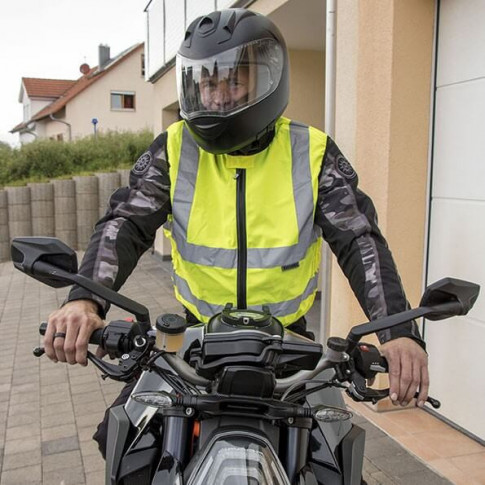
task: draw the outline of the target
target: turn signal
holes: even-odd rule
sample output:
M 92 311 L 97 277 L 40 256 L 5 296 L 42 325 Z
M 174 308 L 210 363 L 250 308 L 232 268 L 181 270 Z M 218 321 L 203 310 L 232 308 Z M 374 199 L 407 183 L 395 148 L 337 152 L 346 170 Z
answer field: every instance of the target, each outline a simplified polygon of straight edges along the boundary
M 164 393 L 158 392 L 140 392 L 134 394 L 131 396 L 135 401 L 145 405 L 155 407 L 160 409 L 172 407 L 173 402 L 170 396 Z
M 325 406 L 313 408 L 313 416 L 317 421 L 324 422 L 334 422 L 345 421 L 351 419 L 353 415 L 350 411 L 340 408 Z

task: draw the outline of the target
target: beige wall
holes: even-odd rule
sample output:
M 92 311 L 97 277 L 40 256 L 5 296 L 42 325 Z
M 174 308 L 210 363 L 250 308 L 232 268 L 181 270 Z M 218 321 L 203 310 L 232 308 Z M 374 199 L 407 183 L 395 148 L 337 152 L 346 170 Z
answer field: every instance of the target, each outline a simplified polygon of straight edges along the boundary
M 154 122 L 153 128 L 155 134 L 161 133 L 163 131 L 174 121 L 173 115 L 165 110 L 171 106 L 178 103 L 178 99 L 176 85 L 175 68 L 170 68 L 153 86 L 153 94 L 152 115 Z
M 337 89 L 336 140 L 359 172 L 361 188 L 373 198 L 379 214 L 379 224 L 390 245 L 410 301 L 414 306 L 418 303 L 422 288 L 427 178 L 434 8 L 434 0 L 368 0 L 364 2 L 348 0 L 338 3 L 337 56 Z M 332 304 L 331 311 L 332 333 L 343 334 L 352 323 L 364 321 L 364 316 L 335 263 L 332 275 Z
M 146 82 L 141 74 L 141 55 L 143 51 L 143 45 L 117 66 L 70 101 L 66 107 L 66 117 L 61 119 L 70 123 L 72 127 L 72 135 L 73 139 L 90 135 L 94 132 L 91 120 L 96 117 L 99 121 L 97 127 L 99 132 L 111 130 L 116 131 L 138 131 L 144 129 L 152 129 L 153 125 L 152 109 L 153 87 L 151 83 Z M 111 91 L 124 91 L 135 92 L 135 111 L 111 111 L 110 96 Z M 68 139 L 68 130 L 65 124 L 49 120 L 46 124 L 46 137 L 56 136 L 61 132 L 64 136 L 64 140 Z
M 297 120 L 316 127 L 323 130 L 324 124 L 325 102 L 324 94 L 325 72 L 325 63 L 324 52 L 303 50 L 289 50 L 290 68 L 290 98 L 289 103 L 284 115 L 291 119 Z

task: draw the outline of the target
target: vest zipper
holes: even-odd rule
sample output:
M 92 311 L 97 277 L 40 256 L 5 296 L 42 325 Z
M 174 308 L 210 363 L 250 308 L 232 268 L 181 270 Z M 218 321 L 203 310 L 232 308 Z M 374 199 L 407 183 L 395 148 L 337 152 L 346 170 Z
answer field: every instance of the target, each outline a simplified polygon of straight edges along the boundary
M 247 246 L 246 223 L 245 185 L 245 169 L 236 169 L 236 176 L 235 176 L 237 185 L 236 192 L 237 230 L 238 256 L 237 261 L 237 308 L 243 309 L 247 309 L 247 297 L 246 293 L 247 289 Z

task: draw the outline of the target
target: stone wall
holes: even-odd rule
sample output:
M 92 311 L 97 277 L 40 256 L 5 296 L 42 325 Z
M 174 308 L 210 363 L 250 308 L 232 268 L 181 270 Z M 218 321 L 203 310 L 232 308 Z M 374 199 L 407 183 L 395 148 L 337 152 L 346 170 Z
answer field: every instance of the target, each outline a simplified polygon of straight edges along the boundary
M 100 173 L 93 176 L 77 176 L 72 179 L 56 180 L 45 183 L 32 183 L 24 187 L 6 187 L 0 191 L 0 262 L 10 260 L 10 243 L 14 237 L 36 236 L 55 237 L 60 239 L 73 249 L 78 250 L 85 250 L 96 222 L 106 211 L 110 195 L 118 188 L 128 184 L 129 170 L 119 170 L 112 173 Z

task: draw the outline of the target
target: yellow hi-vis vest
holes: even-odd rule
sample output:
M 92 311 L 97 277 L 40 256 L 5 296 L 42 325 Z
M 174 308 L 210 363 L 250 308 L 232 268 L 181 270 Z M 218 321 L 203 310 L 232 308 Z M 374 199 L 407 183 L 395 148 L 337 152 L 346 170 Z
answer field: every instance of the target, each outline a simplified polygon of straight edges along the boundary
M 199 148 L 182 121 L 168 127 L 167 151 L 170 168 L 172 213 L 165 225 L 165 232 L 172 244 L 173 276 L 176 298 L 201 321 L 206 322 L 229 302 L 238 307 L 238 292 L 244 291 L 247 308 L 259 310 L 266 304 L 272 313 L 286 325 L 293 323 L 308 311 L 314 300 L 317 288 L 321 249 L 321 231 L 314 223 L 319 175 L 325 150 L 327 137 L 319 130 L 280 117 L 275 128 L 275 137 L 269 146 L 260 153 L 247 156 L 213 155 Z M 242 187 L 238 181 L 240 176 L 246 180 Z

